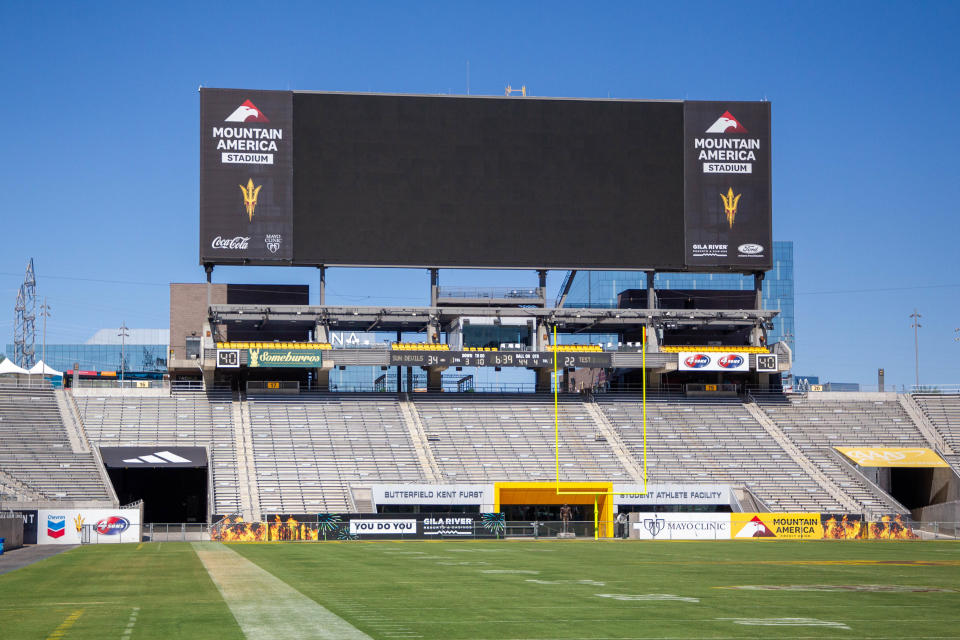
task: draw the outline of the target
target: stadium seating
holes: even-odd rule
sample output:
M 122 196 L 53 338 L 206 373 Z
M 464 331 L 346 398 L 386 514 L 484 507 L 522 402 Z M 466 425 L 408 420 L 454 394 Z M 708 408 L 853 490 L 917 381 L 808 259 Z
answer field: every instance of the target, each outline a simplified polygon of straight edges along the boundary
M 0 387 L 0 470 L 51 500 L 84 500 L 109 502 L 111 498 L 97 467 L 97 463 L 93 453 L 76 453 L 72 450 L 53 390 L 49 388 L 30 388 Z
M 808 476 L 747 411 L 738 399 L 692 399 L 652 395 L 647 402 L 647 452 L 649 480 L 656 483 L 718 483 L 746 487 L 772 511 L 836 511 L 842 508 Z M 643 460 L 642 399 L 634 395 L 608 394 L 599 398 L 598 403 L 636 458 Z
M 787 402 L 768 402 L 760 400 L 760 406 L 785 434 L 821 471 L 835 482 L 849 496 L 858 502 L 866 513 L 882 513 L 891 511 L 889 507 L 877 499 L 865 483 L 842 467 L 832 450 L 839 446 L 908 447 L 928 447 L 929 444 L 897 401 L 829 400 L 794 398 Z
M 429 394 L 415 397 L 414 403 L 425 429 L 429 444 L 446 482 L 555 480 L 556 472 L 553 398 L 545 395 L 449 396 Z M 578 398 L 564 399 L 560 405 L 560 480 L 605 480 L 617 482 L 632 482 L 628 474 L 605 441 L 597 439 L 597 426 Z
M 427 481 L 397 397 L 392 394 L 301 393 L 294 395 L 264 393 L 247 398 L 253 467 L 261 512 L 280 513 L 346 512 L 355 509 L 350 487 Z M 656 483 L 718 483 L 747 488 L 768 509 L 786 511 L 844 511 L 843 507 L 798 465 L 737 398 L 695 398 L 653 393 L 647 399 L 647 447 L 649 480 Z M 410 406 L 416 411 L 443 483 L 554 480 L 555 476 L 553 398 L 547 394 L 412 394 Z M 168 397 L 112 396 L 77 397 L 89 439 L 96 445 L 207 445 L 211 451 L 214 489 L 213 512 L 234 512 L 241 509 L 234 409 L 228 392 L 220 394 L 176 393 Z M 930 446 L 899 404 L 888 401 L 789 399 L 779 395 L 758 398 L 758 405 L 797 448 L 867 513 L 890 512 L 890 507 L 876 497 L 869 486 L 843 466 L 829 449 L 838 446 Z M 569 396 L 560 400 L 560 480 L 601 480 L 629 483 L 634 480 L 603 436 L 585 399 Z M 15 428 L 3 455 L 54 449 L 72 455 L 52 397 L 42 410 L 34 406 L 31 423 L 51 428 Z M 639 395 L 603 394 L 595 402 L 640 465 L 643 457 L 642 407 Z M 917 397 L 919 404 L 951 445 L 960 450 L 960 397 Z M 12 423 L 13 411 L 7 408 L 0 423 L 0 436 Z M 44 492 L 35 478 L 12 473 L 13 477 Z
M 229 514 L 240 510 L 238 467 L 234 437 L 233 414 L 230 391 L 206 394 L 194 392 L 178 393 L 165 397 L 117 396 L 77 396 L 77 401 L 89 440 L 96 446 L 207 446 L 209 451 L 214 493 L 211 506 L 212 513 Z
M 264 512 L 295 513 L 344 512 L 353 510 L 349 487 L 353 484 L 416 482 L 423 481 L 423 476 L 395 395 L 379 394 L 318 394 L 304 393 L 296 396 L 252 395 L 248 398 L 260 509 Z
M 914 394 L 913 397 L 924 413 L 940 434 L 949 447 L 953 450 L 954 454 L 944 454 L 944 458 L 960 473 L 960 395 L 955 394 L 949 395 L 934 395 Z

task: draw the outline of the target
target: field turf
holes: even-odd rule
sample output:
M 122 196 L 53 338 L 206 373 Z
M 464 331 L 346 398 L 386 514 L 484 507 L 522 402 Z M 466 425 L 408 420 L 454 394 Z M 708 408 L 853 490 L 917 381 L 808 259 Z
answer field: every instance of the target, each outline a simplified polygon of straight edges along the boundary
M 334 613 L 371 638 L 478 639 L 803 638 L 859 636 L 869 638 L 960 638 L 960 544 L 945 542 L 700 542 L 544 541 L 408 542 L 232 544 L 225 550 L 213 543 L 163 543 L 88 546 L 69 551 L 0 577 L 0 638 L 239 638 L 248 637 L 294 638 L 298 634 L 251 625 L 251 616 L 262 610 L 266 623 L 282 592 L 312 617 L 314 609 Z M 214 583 L 204 563 L 223 556 L 250 569 L 249 596 Z M 763 585 L 767 590 L 730 588 Z M 237 597 L 249 599 L 240 609 Z

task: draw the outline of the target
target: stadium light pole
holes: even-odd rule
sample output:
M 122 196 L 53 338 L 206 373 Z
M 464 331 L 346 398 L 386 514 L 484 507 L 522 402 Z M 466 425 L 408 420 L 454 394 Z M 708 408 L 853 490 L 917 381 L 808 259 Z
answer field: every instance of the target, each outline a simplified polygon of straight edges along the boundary
M 918 345 L 918 330 L 922 325 L 918 322 L 922 316 L 915 307 L 913 314 L 909 316 L 912 320 L 911 328 L 914 328 L 915 346 L 915 389 L 919 387 L 919 368 Z
M 118 335 L 121 339 L 121 375 L 120 379 L 121 383 L 121 388 L 123 387 L 125 368 L 125 338 L 129 336 L 128 329 L 126 326 L 124 321 L 121 326 Z
M 46 360 L 46 354 L 45 350 L 46 344 L 46 321 L 49 316 L 50 318 L 50 308 L 46 301 L 46 297 L 44 297 L 43 302 L 40 308 L 40 314 L 43 319 L 43 336 L 42 357 L 43 367 L 40 374 L 43 375 L 48 366 Z

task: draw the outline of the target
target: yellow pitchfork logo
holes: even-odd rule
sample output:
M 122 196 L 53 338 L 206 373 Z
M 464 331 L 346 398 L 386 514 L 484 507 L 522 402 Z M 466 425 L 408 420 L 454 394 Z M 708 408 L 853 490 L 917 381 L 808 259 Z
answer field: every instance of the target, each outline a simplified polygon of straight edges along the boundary
M 244 202 L 249 219 L 252 223 L 252 219 L 257 202 L 258 194 L 263 185 L 255 186 L 251 178 L 246 185 L 247 186 L 239 185 L 243 194 Z
M 725 212 L 730 228 L 732 228 L 737 210 L 739 200 L 742 194 L 738 194 L 734 195 L 732 188 L 729 188 L 728 193 L 725 195 L 721 193 L 720 196 L 724 205 Z

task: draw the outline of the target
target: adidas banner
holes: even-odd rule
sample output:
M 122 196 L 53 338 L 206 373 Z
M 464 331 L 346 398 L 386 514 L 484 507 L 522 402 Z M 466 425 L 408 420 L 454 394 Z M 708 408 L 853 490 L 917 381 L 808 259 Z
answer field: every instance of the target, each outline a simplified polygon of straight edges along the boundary
M 207 453 L 204 447 L 171 447 L 157 446 L 155 447 L 101 447 L 100 451 L 105 467 L 111 468 L 198 468 L 207 466 Z

